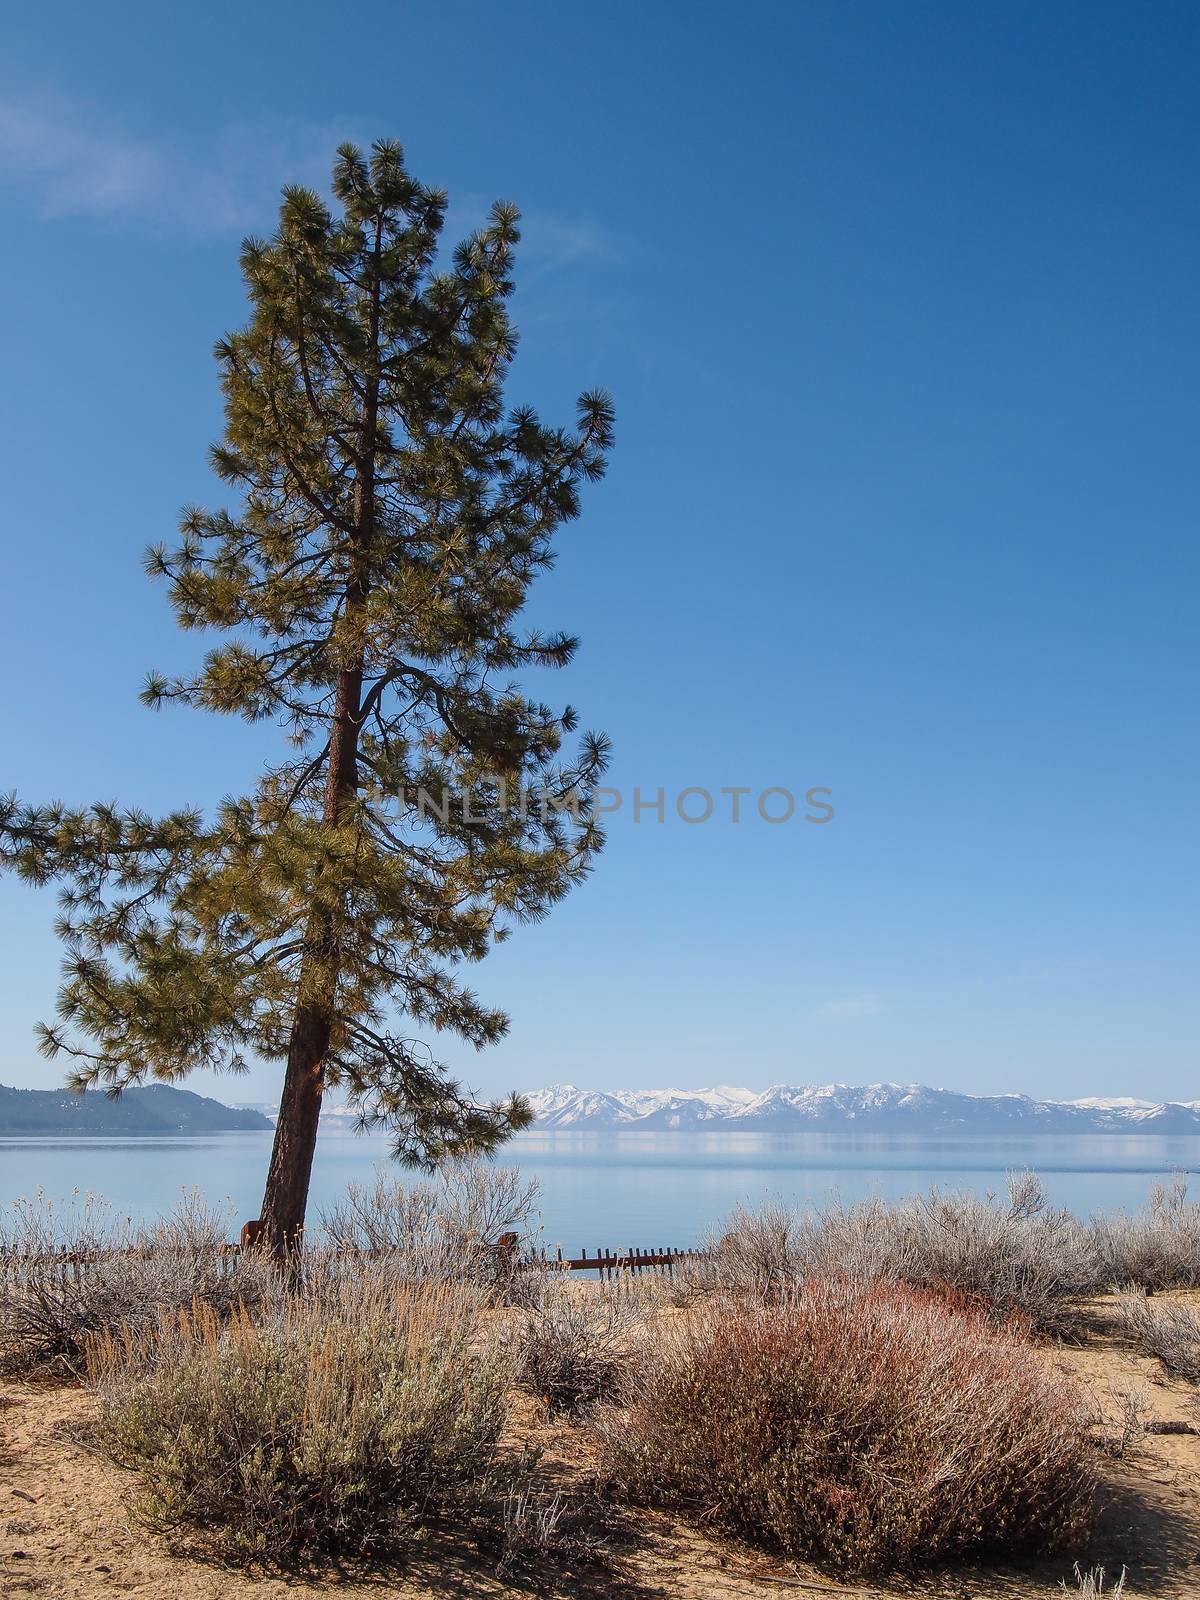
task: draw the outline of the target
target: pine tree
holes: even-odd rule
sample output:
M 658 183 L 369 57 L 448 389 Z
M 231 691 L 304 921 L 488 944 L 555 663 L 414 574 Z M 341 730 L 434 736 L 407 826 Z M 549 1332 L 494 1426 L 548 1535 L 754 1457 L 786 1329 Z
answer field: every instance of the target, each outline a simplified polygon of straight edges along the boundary
M 251 1058 L 285 1062 L 280 1111 L 262 1209 L 263 1237 L 280 1252 L 302 1228 L 323 1092 L 336 1085 L 367 1124 L 389 1128 L 397 1157 L 420 1165 L 493 1148 L 530 1117 L 520 1098 L 476 1104 L 415 1033 L 446 1030 L 481 1048 L 504 1035 L 507 1017 L 481 1003 L 456 973 L 522 920 L 540 918 L 587 870 L 601 840 L 590 801 L 606 760 L 606 740 L 589 734 L 572 757 L 562 753 L 576 716 L 529 699 L 517 674 L 571 661 L 575 639 L 521 630 L 519 615 L 534 575 L 551 564 L 555 528 L 578 514 L 580 482 L 601 476 L 613 426 L 606 394 L 584 394 L 573 430 L 544 426 L 530 409 L 505 410 L 502 386 L 517 342 L 507 312 L 519 214 L 507 203 L 442 266 L 436 255 L 447 198 L 410 177 L 398 144 L 378 142 L 369 157 L 343 145 L 333 171 L 334 208 L 306 188 L 285 188 L 276 235 L 244 243 L 241 264 L 252 310 L 247 326 L 216 345 L 225 399 L 225 439 L 211 451 L 216 473 L 237 491 L 238 509 L 186 511 L 177 548 L 148 551 L 148 572 L 166 581 L 179 626 L 225 633 L 193 676 L 149 678 L 143 697 L 152 708 L 175 702 L 285 727 L 289 739 L 250 794 L 225 801 L 212 819 L 191 808 L 160 818 L 114 807 L 0 806 L 0 859 L 34 883 L 60 879 L 65 963 L 57 1024 L 41 1029 L 43 1052 L 74 1057 L 73 1086 L 119 1089 L 149 1077 L 173 1082 L 198 1067 L 240 1071 Z

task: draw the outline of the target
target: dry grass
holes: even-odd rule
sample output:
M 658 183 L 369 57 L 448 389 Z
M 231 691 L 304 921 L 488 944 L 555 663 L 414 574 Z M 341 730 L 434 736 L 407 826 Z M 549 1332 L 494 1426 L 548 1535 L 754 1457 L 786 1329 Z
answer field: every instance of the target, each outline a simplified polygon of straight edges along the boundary
M 576 1567 L 608 1567 L 608 1551 L 602 1532 L 604 1520 L 602 1511 L 578 1497 L 571 1498 L 559 1489 L 526 1487 L 509 1491 L 502 1503 L 499 1522 L 497 1572 L 501 1578 L 515 1577 L 527 1581 L 545 1578 L 547 1563 L 566 1564 Z
M 1007 1555 L 1063 1547 L 1087 1529 L 1094 1489 L 1085 1410 L 1075 1390 L 1047 1372 L 1026 1338 L 971 1311 L 902 1285 L 825 1278 L 790 1287 L 777 1298 L 711 1302 L 661 1328 L 625 1405 L 592 1413 L 602 1461 L 613 1484 L 642 1502 L 669 1505 L 701 1523 L 718 1525 L 756 1542 L 851 1572 L 913 1567 L 995 1550 Z
M 1077 1595 L 1089 1600 L 1096 1600 L 1102 1596 L 1110 1596 L 1114 1600 L 1124 1595 L 1126 1572 L 1123 1567 L 1114 1584 L 1107 1582 L 1105 1568 L 1099 1567 L 1084 1570 L 1076 1563 L 1074 1569 L 1074 1582 L 1072 1586 L 1063 1581 L 1062 1588 L 1064 1592 Z

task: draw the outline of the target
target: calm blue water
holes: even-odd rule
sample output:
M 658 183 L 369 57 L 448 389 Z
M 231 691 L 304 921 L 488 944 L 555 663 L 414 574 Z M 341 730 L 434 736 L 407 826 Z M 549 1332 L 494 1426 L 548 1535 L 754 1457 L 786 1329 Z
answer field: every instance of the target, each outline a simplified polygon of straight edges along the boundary
M 739 1203 L 851 1201 L 869 1195 L 896 1198 L 931 1186 L 1002 1192 L 1005 1172 L 1029 1166 L 1042 1176 L 1050 1201 L 1082 1214 L 1140 1203 L 1155 1180 L 1178 1170 L 1200 1171 L 1200 1137 L 1074 1136 L 903 1139 L 821 1134 L 686 1133 L 580 1134 L 528 1132 L 515 1138 L 503 1159 L 542 1183 L 545 1243 L 578 1249 L 689 1245 Z M 56 1198 L 77 1189 L 102 1195 L 122 1213 L 141 1220 L 170 1210 L 183 1188 L 198 1187 L 211 1203 L 229 1207 L 232 1238 L 244 1219 L 257 1215 L 271 1139 L 269 1132 L 172 1139 L 0 1139 L 0 1206 L 40 1188 Z M 371 1182 L 376 1168 L 388 1165 L 386 1141 L 330 1131 L 321 1137 L 315 1166 L 310 1221 L 352 1181 Z

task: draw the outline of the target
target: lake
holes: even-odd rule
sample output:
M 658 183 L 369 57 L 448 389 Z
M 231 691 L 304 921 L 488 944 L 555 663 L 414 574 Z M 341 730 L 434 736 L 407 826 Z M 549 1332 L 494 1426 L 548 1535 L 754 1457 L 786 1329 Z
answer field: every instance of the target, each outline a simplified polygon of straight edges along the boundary
M 1002 1191 L 1006 1172 L 1030 1166 L 1042 1176 L 1049 1199 L 1080 1214 L 1140 1204 L 1155 1181 L 1179 1170 L 1200 1170 L 1200 1138 L 1129 1135 L 904 1138 L 822 1133 L 581 1133 L 529 1131 L 512 1140 L 502 1160 L 542 1184 L 545 1243 L 567 1250 L 691 1245 L 740 1202 L 754 1205 L 768 1199 L 819 1205 L 876 1195 L 894 1199 L 934 1185 L 977 1192 Z M 76 1189 L 104 1196 L 123 1214 L 145 1220 L 170 1209 L 183 1188 L 197 1187 L 212 1204 L 229 1205 L 231 1237 L 258 1209 L 272 1135 L 262 1132 L 186 1138 L 88 1139 L 37 1138 L 0 1140 L 0 1206 L 40 1188 L 56 1199 Z M 376 1168 L 389 1165 L 386 1140 L 333 1131 L 321 1135 L 314 1171 L 310 1221 L 352 1182 L 372 1182 Z

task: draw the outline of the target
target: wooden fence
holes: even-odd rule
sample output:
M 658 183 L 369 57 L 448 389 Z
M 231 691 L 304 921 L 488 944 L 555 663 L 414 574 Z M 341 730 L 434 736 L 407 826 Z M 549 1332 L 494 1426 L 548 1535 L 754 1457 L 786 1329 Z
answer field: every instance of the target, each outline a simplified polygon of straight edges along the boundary
M 700 1251 L 665 1247 L 649 1248 L 631 1247 L 624 1251 L 599 1248 L 590 1256 L 585 1248 L 578 1257 L 564 1257 L 561 1247 L 552 1255 L 545 1251 L 524 1259 L 524 1264 L 562 1271 L 595 1271 L 605 1280 L 632 1275 L 671 1276 L 677 1263 L 699 1256 Z
M 91 1252 L 81 1252 L 65 1249 L 41 1253 L 0 1254 L 0 1284 L 21 1284 L 59 1282 L 64 1285 L 81 1282 L 87 1273 L 118 1259 L 127 1260 L 147 1259 L 155 1252 L 139 1247 L 124 1248 Z M 215 1252 L 213 1259 L 218 1275 L 231 1277 L 238 1269 L 241 1247 L 236 1244 L 224 1244 Z
M 566 1256 L 561 1248 L 518 1254 L 516 1236 L 507 1236 L 488 1249 L 511 1257 L 514 1270 L 539 1270 L 595 1273 L 604 1281 L 643 1276 L 672 1276 L 678 1263 L 699 1256 L 700 1251 L 665 1247 L 613 1249 L 599 1247 L 591 1254 L 584 1248 L 578 1256 Z M 117 1258 L 134 1259 L 153 1253 L 137 1247 L 130 1249 L 82 1253 L 65 1249 L 33 1255 L 0 1255 L 0 1283 L 17 1285 L 38 1282 L 59 1282 L 65 1286 Z M 219 1274 L 230 1277 L 237 1272 L 244 1246 L 229 1242 L 219 1248 L 213 1260 Z

